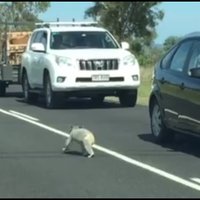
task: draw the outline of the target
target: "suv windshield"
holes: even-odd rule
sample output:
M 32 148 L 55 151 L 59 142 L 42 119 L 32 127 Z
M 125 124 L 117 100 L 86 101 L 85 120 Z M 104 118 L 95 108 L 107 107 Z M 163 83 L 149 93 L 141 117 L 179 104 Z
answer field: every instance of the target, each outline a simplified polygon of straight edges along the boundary
M 67 32 L 52 32 L 51 35 L 50 48 L 53 49 L 68 49 L 87 48 L 100 48 L 104 49 L 104 48 L 108 49 L 119 48 L 117 44 L 112 38 L 109 33 L 105 32 L 83 32 L 77 31 L 75 32 L 69 31 Z

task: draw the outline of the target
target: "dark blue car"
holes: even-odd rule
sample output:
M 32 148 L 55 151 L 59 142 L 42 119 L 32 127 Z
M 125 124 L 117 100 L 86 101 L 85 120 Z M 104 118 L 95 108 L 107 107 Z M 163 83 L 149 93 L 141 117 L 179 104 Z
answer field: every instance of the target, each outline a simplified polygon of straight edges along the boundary
M 151 95 L 149 99 L 149 110 L 151 122 L 151 127 L 152 133 L 156 142 L 163 142 L 168 141 L 172 139 L 175 132 L 190 134 L 197 136 L 200 136 L 200 32 L 191 34 L 185 37 L 174 46 L 168 52 L 159 62 L 155 67 L 154 71 Z

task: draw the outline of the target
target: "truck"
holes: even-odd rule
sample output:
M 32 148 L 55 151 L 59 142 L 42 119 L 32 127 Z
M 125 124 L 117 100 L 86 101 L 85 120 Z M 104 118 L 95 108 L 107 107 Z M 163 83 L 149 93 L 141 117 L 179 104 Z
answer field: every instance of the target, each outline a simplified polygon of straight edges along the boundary
M 0 54 L 1 58 L 0 65 L 0 97 L 2 97 L 6 95 L 6 89 L 9 85 L 14 84 L 20 84 L 21 82 L 21 73 L 20 75 L 21 69 L 21 57 L 26 48 L 28 40 L 32 32 L 30 31 L 9 31 L 8 28 L 9 25 L 14 25 L 14 23 L 7 23 L 6 22 L 4 31 L 1 33 L 0 38 Z

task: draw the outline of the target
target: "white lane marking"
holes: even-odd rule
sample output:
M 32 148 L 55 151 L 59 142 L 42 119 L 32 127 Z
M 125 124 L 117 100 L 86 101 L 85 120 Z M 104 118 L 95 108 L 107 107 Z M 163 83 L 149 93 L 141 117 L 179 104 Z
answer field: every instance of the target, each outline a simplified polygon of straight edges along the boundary
M 116 152 L 100 146 L 95 144 L 96 145 L 93 145 L 94 148 L 105 153 L 117 158 L 131 164 L 142 168 L 146 170 L 154 173 L 161 176 L 176 182 L 191 188 L 196 190 L 200 191 L 200 186 L 194 183 L 184 179 L 177 176 L 164 171 L 159 169 L 143 163 L 126 156 Z M 23 120 L 40 127 L 55 133 L 66 137 L 69 137 L 69 133 L 68 135 L 67 133 L 48 126 L 38 122 L 27 119 L 17 115 L 13 114 L 2 109 L 0 109 L 0 112 L 17 118 Z
M 190 179 L 200 184 L 200 178 L 192 178 Z
M 9 112 L 2 109 L 0 109 L 0 113 L 1 112 L 8 115 L 15 117 L 24 121 L 26 121 L 30 123 L 45 129 L 60 135 L 67 137 L 70 137 L 68 136 L 70 135 L 65 132 L 52 128 L 39 122 L 33 121 L 29 119 L 23 117 Z
M 19 112 L 13 110 L 9 110 L 9 112 L 10 112 L 17 115 L 30 119 L 30 120 L 39 121 L 39 119 L 33 117 Z

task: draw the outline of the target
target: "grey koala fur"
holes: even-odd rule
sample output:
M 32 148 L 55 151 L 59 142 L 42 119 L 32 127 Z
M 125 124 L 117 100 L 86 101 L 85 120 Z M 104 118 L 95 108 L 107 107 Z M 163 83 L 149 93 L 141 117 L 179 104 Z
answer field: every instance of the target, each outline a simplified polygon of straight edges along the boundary
M 92 132 L 87 129 L 80 126 L 72 126 L 70 129 L 69 133 L 69 137 L 66 139 L 65 143 L 65 147 L 63 149 L 64 152 L 67 152 L 69 149 L 70 145 L 73 141 L 77 142 L 81 145 L 83 154 L 87 153 L 87 155 L 89 158 L 94 156 L 94 152 L 92 146 L 95 142 L 95 138 Z

